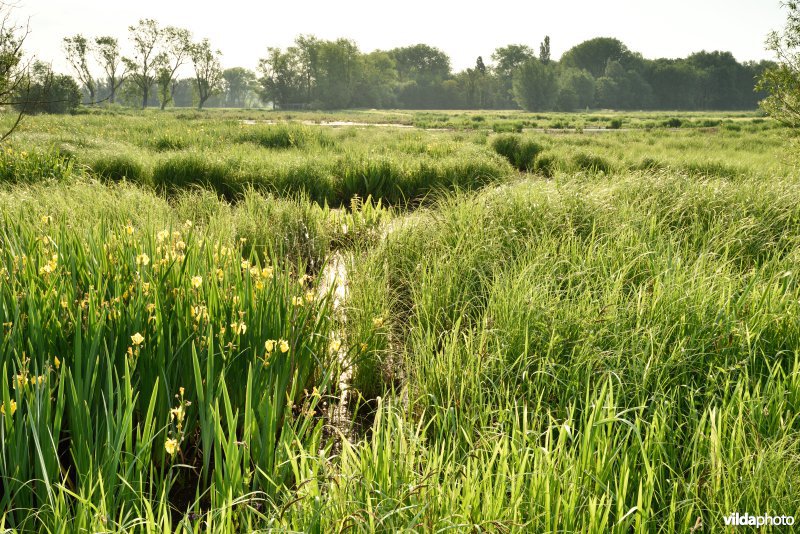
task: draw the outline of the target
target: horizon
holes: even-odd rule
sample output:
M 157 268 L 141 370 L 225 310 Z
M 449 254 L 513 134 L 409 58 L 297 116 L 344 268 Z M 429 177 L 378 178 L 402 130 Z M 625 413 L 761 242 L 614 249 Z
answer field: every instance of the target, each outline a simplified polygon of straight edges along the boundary
M 424 43 L 440 49 L 450 57 L 454 73 L 472 66 L 479 55 L 489 65 L 494 49 L 511 44 L 525 44 L 536 50 L 546 34 L 551 38 L 553 58 L 558 59 L 571 47 L 594 37 L 614 37 L 647 59 L 684 57 L 700 51 L 730 51 L 738 62 L 773 60 L 773 56 L 765 50 L 764 42 L 769 31 L 782 29 L 785 14 L 779 2 L 750 0 L 724 1 L 712 0 L 699 6 L 688 0 L 678 0 L 670 5 L 642 6 L 632 0 L 613 0 L 602 4 L 582 1 L 569 6 L 510 6 L 508 1 L 496 2 L 491 12 L 449 8 L 450 1 L 430 6 L 429 17 L 420 20 L 418 8 L 425 4 L 420 0 L 410 0 L 403 11 L 391 14 L 397 23 L 386 29 L 369 17 L 376 10 L 362 0 L 350 0 L 334 6 L 315 0 L 308 3 L 303 22 L 283 24 L 251 39 L 239 40 L 238 35 L 255 33 L 253 26 L 264 20 L 292 18 L 297 11 L 286 5 L 249 8 L 248 16 L 243 17 L 241 11 L 246 3 L 239 0 L 230 1 L 226 10 L 209 10 L 210 2 L 195 3 L 191 12 L 183 2 L 164 5 L 148 0 L 132 5 L 115 6 L 106 14 L 107 4 L 98 0 L 85 0 L 53 6 L 49 0 L 28 0 L 16 5 L 14 19 L 21 24 L 29 20 L 30 32 L 25 43 L 26 54 L 51 64 L 56 71 L 73 74 L 65 61 L 61 45 L 63 38 L 80 33 L 88 37 L 111 35 L 118 38 L 124 55 L 129 54 L 128 27 L 142 18 L 153 18 L 161 24 L 184 27 L 191 31 L 195 40 L 208 37 L 213 47 L 221 51 L 223 68 L 242 67 L 254 70 L 269 46 L 286 47 L 301 33 L 327 39 L 345 38 L 355 41 L 362 53 Z M 584 10 L 581 18 L 562 16 L 562 12 Z M 523 25 L 530 16 L 538 22 L 533 29 Z M 522 11 L 521 15 L 501 20 L 511 10 Z M 449 28 L 445 32 L 439 27 L 446 18 Z M 350 17 L 351 11 L 361 12 L 361 17 Z

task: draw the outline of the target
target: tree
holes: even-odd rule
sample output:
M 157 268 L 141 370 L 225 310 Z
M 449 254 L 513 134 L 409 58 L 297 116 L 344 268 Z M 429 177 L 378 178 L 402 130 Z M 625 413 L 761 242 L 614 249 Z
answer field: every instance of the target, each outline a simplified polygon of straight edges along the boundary
M 143 109 L 147 107 L 151 88 L 155 82 L 158 69 L 162 66 L 163 58 L 159 52 L 158 47 L 162 40 L 162 31 L 154 19 L 141 19 L 136 26 L 129 26 L 130 35 L 134 48 L 134 58 L 124 57 L 123 61 L 130 75 L 129 77 L 132 82 L 139 90 Z
M 190 31 L 180 28 L 170 26 L 163 29 L 162 33 L 163 50 L 157 57 L 157 81 L 162 111 L 171 102 L 173 93 L 178 81 L 176 77 L 178 69 L 190 58 L 192 49 L 191 36 Z
M 641 109 L 649 107 L 652 102 L 652 89 L 639 72 L 633 69 L 626 70 L 620 62 L 615 60 L 610 60 L 607 65 L 603 76 L 597 80 L 597 103 L 601 108 L 624 109 Z
M 612 38 L 598 37 L 581 43 L 564 53 L 560 61 L 563 66 L 587 70 L 596 78 L 604 76 L 605 70 L 609 61 L 619 61 L 625 69 L 636 68 L 641 61 L 640 57 L 630 51 L 620 40 Z
M 620 90 L 619 85 L 613 78 L 606 76 L 602 76 L 596 80 L 596 103 L 599 108 L 610 109 L 618 108 L 618 97 Z
M 451 70 L 450 59 L 445 53 L 438 49 L 425 44 L 417 44 L 412 46 L 394 49 L 388 52 L 394 60 L 401 80 L 413 80 L 421 84 L 427 84 L 440 83 L 449 77 Z
M 341 109 L 351 106 L 355 94 L 355 89 L 361 76 L 361 68 L 360 53 L 356 45 L 353 41 L 345 39 L 339 39 L 335 41 L 324 41 L 319 43 L 316 74 L 316 102 L 319 106 L 330 109 Z
M 476 69 L 480 74 L 485 75 L 487 72 L 482 56 L 478 56 L 478 57 L 476 61 Z
M 567 111 L 571 111 L 575 109 L 584 109 L 593 106 L 595 95 L 595 79 L 586 71 L 573 68 L 564 68 L 559 77 L 559 93 L 558 106 L 560 110 Z
M 197 109 L 201 109 L 207 100 L 213 95 L 222 92 L 224 78 L 219 58 L 222 52 L 212 50 L 208 38 L 201 41 L 191 46 L 190 54 L 195 73 L 195 85 L 199 100 Z
M 450 59 L 445 53 L 438 49 L 425 44 L 417 44 L 412 46 L 393 49 L 388 52 L 395 62 L 400 83 L 398 87 L 398 99 L 403 106 L 409 108 L 433 108 L 442 106 L 444 102 L 444 92 L 442 84 L 450 77 L 451 71 Z
M 289 52 L 294 58 L 293 62 L 296 66 L 297 70 L 305 96 L 304 102 L 307 104 L 311 103 L 314 98 L 314 90 L 317 83 L 317 79 L 319 67 L 319 55 L 320 41 L 312 35 L 300 35 L 295 40 L 295 45 L 289 48 Z
M 92 43 L 79 33 L 71 37 L 65 37 L 63 40 L 64 51 L 68 62 L 76 74 L 78 79 L 84 86 L 89 94 L 91 104 L 95 104 L 96 84 L 95 79 L 91 72 L 89 65 L 92 52 Z
M 198 100 L 196 81 L 194 77 L 191 78 L 184 78 L 180 79 L 176 82 L 172 92 L 172 104 L 176 107 L 189 107 L 198 106 Z
M 109 93 L 108 99 L 111 104 L 115 103 L 116 93 L 119 88 L 125 79 L 125 72 L 119 72 L 122 62 L 117 39 L 110 36 L 102 36 L 95 39 L 95 50 L 106 77 L 106 82 Z
M 521 66 L 535 57 L 534 51 L 529 46 L 518 44 L 510 44 L 509 46 L 497 48 L 492 55 L 491 58 L 494 63 L 494 72 L 498 79 L 500 86 L 501 105 L 511 105 L 515 104 L 513 90 L 513 75 Z
M 468 68 L 457 76 L 460 85 L 463 89 L 463 99 L 462 104 L 469 108 L 476 108 L 480 109 L 488 106 L 492 89 L 489 75 L 481 57 L 479 56 L 476 61 L 476 66 L 473 68 Z M 447 107 L 458 107 L 451 105 Z
M 544 40 L 540 45 L 540 53 L 539 58 L 544 64 L 548 64 L 551 60 L 550 40 L 549 36 L 545 36 Z
M 264 103 L 271 102 L 277 107 L 284 108 L 292 104 L 298 103 L 304 92 L 304 80 L 298 68 L 296 55 L 290 51 L 283 52 L 280 48 L 269 47 L 267 57 L 259 60 L 258 70 L 262 75 L 260 82 L 262 87 L 261 96 Z
M 25 29 L 12 21 L 13 6 L 0 1 L 0 106 L 13 105 L 20 101 L 20 96 L 25 97 L 29 89 L 30 81 L 28 74 L 28 64 L 23 61 L 23 45 L 29 31 L 26 25 Z M 10 127 L 0 135 L 1 142 L 10 136 L 20 123 L 26 111 L 25 107 L 15 106 L 18 112 L 16 118 Z
M 741 74 L 742 67 L 730 52 L 715 51 L 711 52 L 702 51 L 690 55 L 685 61 L 703 73 L 699 79 L 699 96 L 701 108 L 719 110 L 740 108 L 742 99 L 739 88 L 736 83 Z M 754 81 L 751 82 L 746 92 L 752 93 Z
M 658 109 L 685 110 L 698 109 L 700 101 L 700 82 L 702 74 L 700 70 L 683 59 L 676 60 L 666 59 L 658 59 L 648 64 L 646 78 L 653 91 L 654 104 Z
M 385 108 L 396 106 L 395 90 L 398 82 L 398 77 L 394 61 L 387 52 L 378 50 L 362 56 L 361 61 L 362 65 L 360 78 L 355 93 L 354 105 L 361 107 Z
M 235 107 L 239 108 L 248 106 L 249 96 L 256 92 L 258 85 L 257 79 L 255 73 L 251 70 L 240 67 L 225 69 L 222 74 L 224 82 L 225 90 L 224 105 L 227 107 Z
M 519 68 L 516 72 L 513 79 L 513 88 L 516 102 L 524 109 L 530 111 L 550 110 L 554 106 L 558 91 L 558 83 L 554 65 L 542 63 L 539 59 L 531 59 Z
M 50 66 L 42 62 L 37 61 L 31 69 L 29 83 L 16 95 L 15 108 L 21 112 L 36 114 L 41 113 L 51 113 L 60 114 L 73 112 L 80 104 L 82 95 L 80 88 L 71 76 L 54 74 Z
M 781 122 L 794 128 L 800 127 L 800 4 L 794 0 L 783 4 L 788 10 L 787 22 L 783 32 L 772 31 L 769 35 L 767 41 L 767 48 L 776 54 L 778 64 L 771 68 L 766 69 L 759 80 L 758 89 L 768 91 L 770 95 L 761 102 L 761 107 L 770 115 Z

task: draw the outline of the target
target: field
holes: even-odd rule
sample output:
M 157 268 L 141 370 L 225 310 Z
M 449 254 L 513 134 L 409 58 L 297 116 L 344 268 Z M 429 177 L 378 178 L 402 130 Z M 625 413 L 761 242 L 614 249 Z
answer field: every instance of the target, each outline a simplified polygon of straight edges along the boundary
M 205 112 L 142 113 L 101 111 L 65 117 L 29 116 L 0 153 L 0 402 L 0 528 L 16 532 L 453 531 L 464 532 L 721 532 L 728 514 L 793 515 L 800 509 L 800 189 L 792 132 L 755 114 L 630 113 L 532 114 L 517 112 L 346 112 L 335 114 L 213 110 Z

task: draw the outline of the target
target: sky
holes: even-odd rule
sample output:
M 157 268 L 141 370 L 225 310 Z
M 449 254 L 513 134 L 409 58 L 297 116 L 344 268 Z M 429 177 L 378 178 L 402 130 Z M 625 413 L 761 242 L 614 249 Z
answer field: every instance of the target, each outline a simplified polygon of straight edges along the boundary
M 17 0 L 15 17 L 19 23 L 29 20 L 31 32 L 25 44 L 26 52 L 52 64 L 56 71 L 68 72 L 61 45 L 63 37 L 80 33 L 87 36 L 114 35 L 127 53 L 127 28 L 142 18 L 153 18 L 163 25 L 176 25 L 190 29 L 196 39 L 207 37 L 223 54 L 223 67 L 241 66 L 254 69 L 268 46 L 289 46 L 298 34 L 311 34 L 324 39 L 346 37 L 355 40 L 363 52 L 425 42 L 449 54 L 455 71 L 472 66 L 479 55 L 488 63 L 493 49 L 512 43 L 528 44 L 536 50 L 544 35 L 549 35 L 554 59 L 579 42 L 598 36 L 616 37 L 646 58 L 683 57 L 698 50 L 730 50 L 739 61 L 773 59 L 763 47 L 767 32 L 783 28 L 786 14 L 778 0 L 494 0 L 489 2 L 418 0 L 388 2 L 361 0 L 300 0 L 289 2 L 226 0 L 134 0 Z

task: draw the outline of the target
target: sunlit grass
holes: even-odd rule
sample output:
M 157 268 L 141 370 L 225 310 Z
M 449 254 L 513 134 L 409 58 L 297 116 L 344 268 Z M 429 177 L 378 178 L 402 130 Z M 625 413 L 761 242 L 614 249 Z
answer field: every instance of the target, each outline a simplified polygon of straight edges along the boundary
M 670 532 L 717 531 L 729 513 L 792 515 L 800 506 L 800 420 L 800 182 L 780 130 L 765 130 L 749 115 L 718 120 L 747 123 L 742 129 L 644 129 L 645 122 L 668 120 L 668 115 L 634 114 L 613 134 L 558 134 L 457 131 L 239 124 L 246 112 L 164 114 L 31 117 L 0 161 L 0 525 L 13 531 L 210 532 L 259 531 Z M 493 122 L 608 119 L 605 115 L 516 116 L 398 112 L 398 120 Z M 335 254 L 346 266 L 346 301 L 335 312 L 324 268 Z M 341 372 L 351 369 L 349 421 L 336 420 Z M 683 121 L 712 121 L 711 115 L 680 114 Z

